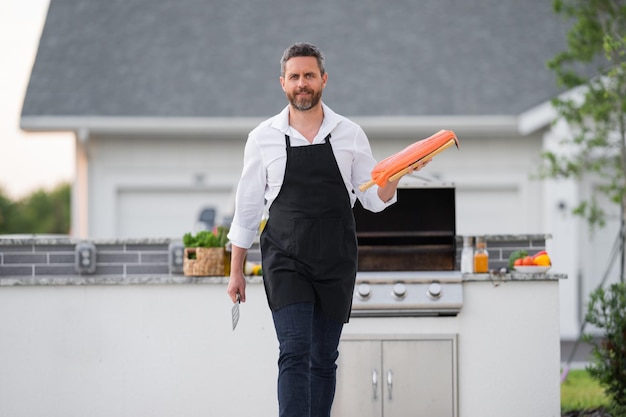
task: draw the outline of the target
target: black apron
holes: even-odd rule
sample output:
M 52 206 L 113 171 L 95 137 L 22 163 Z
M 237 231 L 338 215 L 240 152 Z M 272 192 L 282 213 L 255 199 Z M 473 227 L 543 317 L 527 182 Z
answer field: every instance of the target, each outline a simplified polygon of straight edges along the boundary
M 326 317 L 346 323 L 350 314 L 357 267 L 357 244 L 354 219 L 349 196 L 345 186 L 331 146 L 329 133 L 322 144 L 295 147 L 291 147 L 289 136 L 285 135 L 286 147 L 286 164 L 283 184 L 269 211 L 269 218 L 260 238 L 262 257 L 263 280 L 270 309 L 276 310 L 287 305 L 300 302 L 317 303 Z

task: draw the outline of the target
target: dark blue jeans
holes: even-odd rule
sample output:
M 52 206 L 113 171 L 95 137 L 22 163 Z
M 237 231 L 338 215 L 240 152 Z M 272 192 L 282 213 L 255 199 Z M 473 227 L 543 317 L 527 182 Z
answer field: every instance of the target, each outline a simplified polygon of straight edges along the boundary
M 297 303 L 282 308 L 272 313 L 280 348 L 278 364 L 278 396 L 280 417 L 329 417 L 336 386 L 336 361 L 338 357 L 338 345 L 344 323 L 325 318 L 313 303 Z

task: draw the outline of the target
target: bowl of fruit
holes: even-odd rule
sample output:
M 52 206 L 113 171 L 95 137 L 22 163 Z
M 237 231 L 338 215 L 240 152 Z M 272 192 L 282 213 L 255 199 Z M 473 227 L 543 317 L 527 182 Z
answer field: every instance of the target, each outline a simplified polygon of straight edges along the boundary
M 509 269 L 512 270 L 523 273 L 546 273 L 551 267 L 551 260 L 548 254 L 545 250 L 538 252 L 533 255 L 529 255 L 527 251 L 522 250 L 512 252 L 509 258 Z

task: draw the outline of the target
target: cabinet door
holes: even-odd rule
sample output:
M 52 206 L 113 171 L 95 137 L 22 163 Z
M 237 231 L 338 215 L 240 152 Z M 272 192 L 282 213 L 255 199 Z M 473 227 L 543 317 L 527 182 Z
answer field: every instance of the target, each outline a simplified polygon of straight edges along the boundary
M 337 374 L 337 387 L 331 415 L 335 417 L 382 417 L 382 397 L 381 352 L 382 342 L 378 340 L 356 340 L 354 341 L 342 341 L 339 348 L 340 354 L 337 363 L 338 367 Z
M 455 405 L 454 390 L 455 379 L 453 373 L 453 340 L 402 340 L 392 341 L 386 340 L 382 342 L 383 368 L 383 417 L 439 416 L 437 417 L 454 416 Z

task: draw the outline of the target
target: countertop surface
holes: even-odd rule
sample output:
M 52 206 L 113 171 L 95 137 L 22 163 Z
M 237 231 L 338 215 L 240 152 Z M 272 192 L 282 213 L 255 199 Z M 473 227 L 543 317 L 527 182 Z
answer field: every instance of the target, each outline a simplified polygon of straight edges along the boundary
M 89 286 L 112 285 L 226 285 L 229 277 L 193 277 L 171 274 L 173 275 L 141 275 L 121 277 L 101 275 L 91 276 L 87 275 L 75 276 L 8 276 L 0 277 L 0 287 L 15 286 Z M 567 278 L 566 274 L 551 273 L 529 274 L 518 273 L 467 274 L 462 274 L 462 283 L 483 282 L 490 282 L 495 283 L 507 281 L 556 281 Z M 246 277 L 248 284 L 262 284 L 262 276 L 250 276 Z

